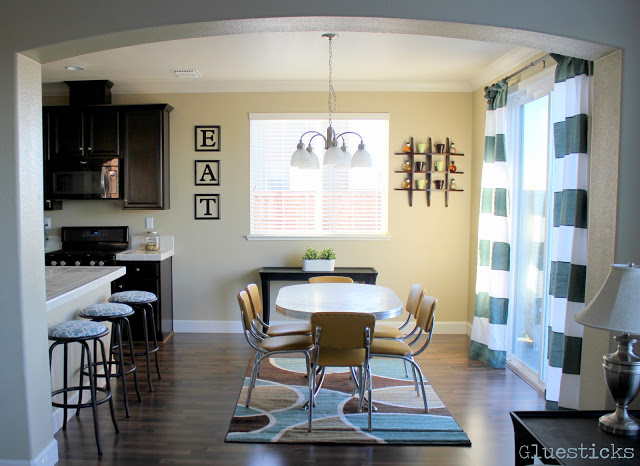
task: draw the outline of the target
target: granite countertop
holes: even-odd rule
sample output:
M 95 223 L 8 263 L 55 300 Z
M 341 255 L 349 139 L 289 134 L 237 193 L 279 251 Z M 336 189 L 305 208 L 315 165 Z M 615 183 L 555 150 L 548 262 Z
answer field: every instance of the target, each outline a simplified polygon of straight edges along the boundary
M 46 303 L 47 311 L 50 311 L 100 287 L 109 284 L 126 273 L 126 267 L 120 266 L 90 267 L 85 267 L 45 266 L 46 290 Z

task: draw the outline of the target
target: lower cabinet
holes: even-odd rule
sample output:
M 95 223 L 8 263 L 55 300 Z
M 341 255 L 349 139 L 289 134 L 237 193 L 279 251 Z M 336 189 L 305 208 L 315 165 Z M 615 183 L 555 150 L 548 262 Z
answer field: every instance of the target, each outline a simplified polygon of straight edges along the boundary
M 117 261 L 116 265 L 125 266 L 127 270 L 125 275 L 112 283 L 112 292 L 136 290 L 152 292 L 158 297 L 158 301 L 153 304 L 156 328 L 154 329 L 158 341 L 164 341 L 173 333 L 173 307 L 172 284 L 172 257 L 161 261 Z M 130 319 L 133 337 L 135 341 L 142 341 L 144 337 L 141 313 L 137 312 Z

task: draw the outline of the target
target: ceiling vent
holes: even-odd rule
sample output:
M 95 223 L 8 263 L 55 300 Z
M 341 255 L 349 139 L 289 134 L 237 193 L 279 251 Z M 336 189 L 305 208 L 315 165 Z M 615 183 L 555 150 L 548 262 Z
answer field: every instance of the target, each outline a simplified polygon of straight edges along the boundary
M 198 78 L 202 77 L 198 70 L 194 69 L 180 69 L 178 70 L 171 70 L 177 78 Z

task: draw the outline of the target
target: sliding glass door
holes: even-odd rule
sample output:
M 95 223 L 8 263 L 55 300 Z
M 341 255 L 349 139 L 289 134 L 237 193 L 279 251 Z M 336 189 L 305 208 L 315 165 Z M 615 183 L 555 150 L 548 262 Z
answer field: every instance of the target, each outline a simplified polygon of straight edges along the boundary
M 519 88 L 510 98 L 508 117 L 512 136 L 510 144 L 514 160 L 512 172 L 513 254 L 511 292 L 513 306 L 509 326 L 511 340 L 508 356 L 508 365 L 540 391 L 544 390 L 546 348 L 547 344 L 547 308 L 550 224 L 550 200 L 552 195 L 549 184 L 550 176 L 550 91 L 554 81 L 547 78 Z

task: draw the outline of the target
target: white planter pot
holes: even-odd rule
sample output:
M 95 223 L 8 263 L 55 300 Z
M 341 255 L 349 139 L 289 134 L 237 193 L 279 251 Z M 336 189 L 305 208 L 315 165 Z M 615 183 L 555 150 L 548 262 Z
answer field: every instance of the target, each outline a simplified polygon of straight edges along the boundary
M 302 271 L 334 271 L 335 265 L 335 260 L 330 260 L 320 259 L 310 260 L 302 259 Z

